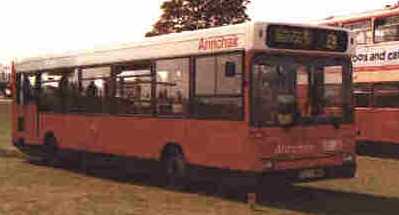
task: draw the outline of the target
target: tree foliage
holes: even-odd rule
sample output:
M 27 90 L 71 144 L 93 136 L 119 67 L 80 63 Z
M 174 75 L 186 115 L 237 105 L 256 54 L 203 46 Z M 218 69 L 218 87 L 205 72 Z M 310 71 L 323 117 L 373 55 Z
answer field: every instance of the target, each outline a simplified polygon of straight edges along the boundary
M 161 8 L 163 13 L 158 21 L 153 25 L 153 29 L 145 35 L 148 37 L 160 35 L 164 34 L 208 28 L 226 25 L 241 23 L 250 20 L 248 15 L 246 13 L 247 6 L 250 2 L 250 0 L 168 0 L 162 4 Z

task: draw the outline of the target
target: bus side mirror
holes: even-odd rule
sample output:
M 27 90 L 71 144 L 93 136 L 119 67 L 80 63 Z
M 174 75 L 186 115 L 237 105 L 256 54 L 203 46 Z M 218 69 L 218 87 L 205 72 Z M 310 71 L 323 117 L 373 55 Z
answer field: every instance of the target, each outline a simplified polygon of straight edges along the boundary
M 236 66 L 235 62 L 226 62 L 225 67 L 225 76 L 228 77 L 234 77 L 236 74 Z

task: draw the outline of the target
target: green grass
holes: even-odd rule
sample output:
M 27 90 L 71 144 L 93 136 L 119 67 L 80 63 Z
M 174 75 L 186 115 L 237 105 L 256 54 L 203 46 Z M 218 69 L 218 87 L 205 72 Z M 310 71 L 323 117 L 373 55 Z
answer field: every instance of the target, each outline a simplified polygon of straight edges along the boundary
M 9 102 L 0 101 L 0 148 L 7 148 L 11 147 L 11 103 Z

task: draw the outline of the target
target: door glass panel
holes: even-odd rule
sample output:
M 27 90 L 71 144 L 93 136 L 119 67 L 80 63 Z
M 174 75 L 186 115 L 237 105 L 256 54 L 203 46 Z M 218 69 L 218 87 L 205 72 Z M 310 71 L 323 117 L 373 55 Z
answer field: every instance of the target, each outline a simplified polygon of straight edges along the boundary
M 336 118 L 342 118 L 345 116 L 344 111 L 348 110 L 346 106 L 350 105 L 350 91 L 344 91 L 345 81 L 343 74 L 348 74 L 348 59 L 344 60 L 337 60 L 326 58 L 317 59 L 301 57 L 260 57 L 253 67 L 253 111 L 252 115 L 253 119 L 258 126 L 284 125 L 296 122 L 319 122 L 321 123 L 336 122 Z M 351 81 L 348 75 L 347 81 Z

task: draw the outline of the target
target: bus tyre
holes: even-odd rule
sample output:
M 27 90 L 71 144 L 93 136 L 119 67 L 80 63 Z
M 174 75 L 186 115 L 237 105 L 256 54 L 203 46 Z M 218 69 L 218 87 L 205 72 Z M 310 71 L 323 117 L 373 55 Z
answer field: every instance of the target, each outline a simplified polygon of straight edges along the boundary
M 163 169 L 164 181 L 167 186 L 176 189 L 184 189 L 187 184 L 186 183 L 186 169 L 187 169 L 185 160 L 183 155 L 178 148 L 172 148 L 167 151 L 165 156 L 162 161 Z
M 345 178 L 354 178 L 356 175 L 356 166 L 348 166 L 344 168 L 343 174 Z
M 43 161 L 47 164 L 51 166 L 57 166 L 58 164 L 58 155 L 57 157 L 58 150 L 57 141 L 54 135 L 46 135 L 44 142 L 43 149 L 44 152 Z
M 349 166 L 344 166 L 340 167 L 335 171 L 335 175 L 342 178 L 354 178 L 356 174 L 356 165 L 347 165 Z

